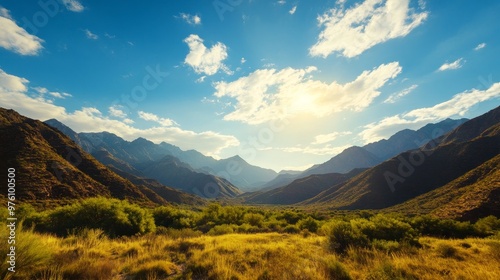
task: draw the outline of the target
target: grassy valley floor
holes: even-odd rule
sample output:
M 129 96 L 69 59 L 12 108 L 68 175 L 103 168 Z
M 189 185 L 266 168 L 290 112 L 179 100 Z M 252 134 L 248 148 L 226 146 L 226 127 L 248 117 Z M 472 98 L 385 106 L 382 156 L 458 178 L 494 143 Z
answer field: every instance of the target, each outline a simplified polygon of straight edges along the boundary
M 420 247 L 408 246 L 395 249 L 388 244 L 379 248 L 350 248 L 343 254 L 336 254 L 329 251 L 327 238 L 321 235 L 311 234 L 258 233 L 254 234 L 230 234 L 215 236 L 206 235 L 184 238 L 160 234 L 149 234 L 139 237 L 126 237 L 111 239 L 104 236 L 101 230 L 84 230 L 78 234 L 62 238 L 51 235 L 35 233 L 29 230 L 20 230 L 17 237 L 17 253 L 16 273 L 4 275 L 7 279 L 258 279 L 419 279 L 500 279 L 500 241 L 496 239 L 440 239 L 428 237 L 420 237 Z M 1 263 L 2 273 L 6 272 L 6 263 Z

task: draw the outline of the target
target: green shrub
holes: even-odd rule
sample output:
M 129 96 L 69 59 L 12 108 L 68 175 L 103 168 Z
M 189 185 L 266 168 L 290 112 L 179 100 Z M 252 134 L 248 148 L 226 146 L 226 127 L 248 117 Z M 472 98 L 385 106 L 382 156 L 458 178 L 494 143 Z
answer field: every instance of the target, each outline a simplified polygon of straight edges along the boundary
M 225 225 L 219 225 L 215 226 L 211 229 L 208 232 L 209 235 L 222 235 L 227 234 L 234 233 L 234 229 L 232 225 L 228 225 L 224 224 Z
M 262 224 L 264 220 L 264 216 L 260 214 L 252 213 L 248 213 L 244 215 L 243 220 L 246 223 L 250 224 L 251 226 L 262 227 Z
M 345 253 L 347 249 L 351 246 L 358 247 L 364 247 L 368 246 L 369 242 L 367 236 L 363 234 L 360 230 L 353 227 L 350 222 L 341 221 L 337 221 L 332 224 L 329 235 L 327 235 L 329 248 L 333 251 L 339 253 Z
M 152 213 L 156 225 L 165 227 L 178 229 L 189 228 L 193 228 L 196 223 L 196 214 L 192 211 L 177 209 L 173 207 L 167 206 L 162 206 L 154 209 Z
M 298 222 L 298 225 L 300 229 L 306 229 L 310 232 L 315 233 L 318 231 L 319 225 L 318 221 L 317 221 L 311 217 L 306 217 L 308 218 L 303 219 Z
M 285 227 L 284 230 L 285 233 L 295 234 L 300 232 L 300 229 L 295 225 L 289 225 Z
M 155 230 L 154 220 L 151 214 L 137 205 L 115 199 L 97 198 L 90 198 L 79 203 L 57 208 L 48 214 L 46 223 L 40 227 L 58 235 L 64 236 L 73 231 L 79 231 L 85 228 L 94 229 L 101 229 L 109 236 L 128 236 L 150 232 Z
M 388 216 L 379 214 L 369 219 L 371 223 L 364 223 L 360 230 L 371 240 L 375 240 L 376 239 L 381 240 L 404 241 L 414 241 L 417 234 L 410 224 Z
M 479 233 L 477 234 L 486 235 L 484 236 L 496 234 L 495 233 L 496 231 L 500 231 L 500 219 L 492 215 L 490 215 L 490 216 L 479 219 L 474 225 L 475 230 Z

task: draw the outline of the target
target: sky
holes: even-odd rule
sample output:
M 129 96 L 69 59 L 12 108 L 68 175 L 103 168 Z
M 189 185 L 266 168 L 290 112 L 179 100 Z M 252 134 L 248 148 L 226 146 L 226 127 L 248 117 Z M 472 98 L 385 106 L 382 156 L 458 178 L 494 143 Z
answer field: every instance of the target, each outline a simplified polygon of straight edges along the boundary
M 423 0 L 338 0 L 334 1 L 304 0 L 178 0 L 174 1 L 146 0 L 139 1 L 55 0 L 24 1 L 0 0 L 0 107 L 13 109 L 26 116 L 41 120 L 56 118 L 78 132 L 111 132 L 129 141 L 142 137 L 157 143 L 164 141 L 179 146 L 182 150 L 195 149 L 216 159 L 239 155 L 251 164 L 279 171 L 285 169 L 301 170 L 329 159 L 351 145 L 361 146 L 388 137 L 403 129 L 414 129 L 449 118 L 474 118 L 500 105 L 500 22 L 500 2 L 495 0 L 470 1 L 460 0 L 427 1 Z

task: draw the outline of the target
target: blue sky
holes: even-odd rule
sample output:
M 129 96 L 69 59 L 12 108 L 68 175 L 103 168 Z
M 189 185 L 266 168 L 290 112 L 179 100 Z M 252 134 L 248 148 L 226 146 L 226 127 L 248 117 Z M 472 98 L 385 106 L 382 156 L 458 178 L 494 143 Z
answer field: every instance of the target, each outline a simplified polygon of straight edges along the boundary
M 27 116 L 42 120 L 55 117 L 77 131 L 110 131 L 128 140 L 143 137 L 158 143 L 164 140 L 185 149 L 195 149 L 220 159 L 238 154 L 252 164 L 275 169 L 301 169 L 327 160 L 351 145 L 363 145 L 387 137 L 404 128 L 416 129 L 430 122 L 437 122 L 447 118 L 475 117 L 499 105 L 500 89 L 500 25 L 496 16 L 500 13 L 500 3 L 494 0 L 474 1 L 373 0 L 301 1 L 226 0 L 204 1 L 131 1 L 55 0 L 15 1 L 1 0 L 0 5 L 0 106 L 14 109 Z

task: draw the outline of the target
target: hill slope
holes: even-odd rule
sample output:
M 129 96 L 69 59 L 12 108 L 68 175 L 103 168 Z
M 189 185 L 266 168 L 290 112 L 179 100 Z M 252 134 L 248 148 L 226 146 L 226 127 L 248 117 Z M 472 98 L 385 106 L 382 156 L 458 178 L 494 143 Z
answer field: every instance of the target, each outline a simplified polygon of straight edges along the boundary
M 4 171 L 11 167 L 16 169 L 17 199 L 49 199 L 78 198 L 96 196 L 111 196 L 122 199 L 127 199 L 147 203 L 152 203 L 140 189 L 127 180 L 119 176 L 93 158 L 62 133 L 41 122 L 24 117 L 14 111 L 0 108 L 0 155 L 1 161 L 0 166 Z M 166 201 L 157 197 L 155 203 L 166 203 Z M 2 177 L 7 175 L 2 173 Z
M 315 196 L 333 185 L 341 183 L 361 173 L 365 169 L 355 169 L 350 172 L 345 174 L 335 173 L 311 175 L 307 177 L 295 180 L 291 183 L 285 186 L 264 192 L 260 192 L 250 195 L 244 197 L 245 203 L 254 204 L 276 204 L 287 205 L 297 203 L 306 200 Z
M 184 151 L 173 145 L 164 142 L 157 144 L 143 138 L 139 138 L 131 142 L 125 140 L 111 133 L 106 132 L 92 133 L 76 133 L 68 127 L 57 120 L 52 119 L 45 122 L 48 124 L 60 130 L 82 146 L 84 150 L 92 154 L 101 150 L 106 150 L 115 157 L 130 164 L 139 170 L 153 162 L 159 161 L 166 156 L 173 156 L 186 163 L 195 171 L 207 174 L 225 178 L 233 184 L 245 190 L 251 190 L 256 186 L 273 179 L 278 175 L 275 171 L 251 165 L 238 156 L 219 160 L 206 156 L 195 150 L 190 150 Z M 140 175 L 135 172 L 134 175 Z
M 438 145 L 430 150 L 417 150 L 406 152 L 364 172 L 355 178 L 344 183 L 335 186 L 321 193 L 317 196 L 305 202 L 305 204 L 321 204 L 340 209 L 380 209 L 398 204 L 441 187 L 449 183 L 470 171 L 480 166 L 500 154 L 500 107 L 465 123 L 447 135 L 443 139 L 455 139 L 451 141 L 443 141 Z M 475 129 L 465 129 L 470 127 Z
M 157 162 L 152 163 L 142 170 L 146 177 L 157 179 L 160 183 L 191 193 L 207 198 L 233 197 L 242 193 L 239 189 L 226 180 L 222 178 L 194 171 L 189 165 L 172 156 L 167 156 Z

